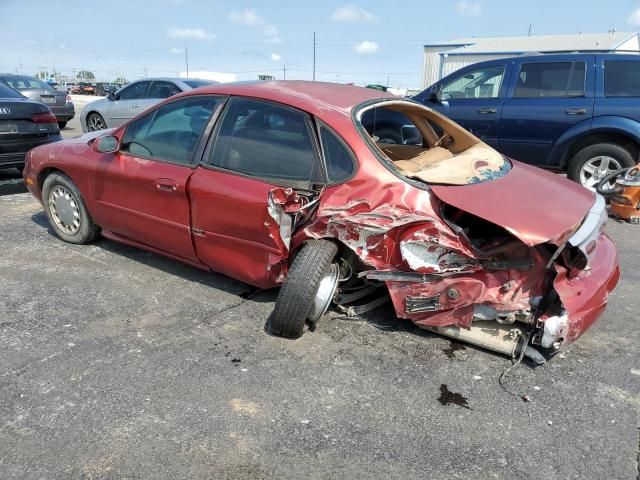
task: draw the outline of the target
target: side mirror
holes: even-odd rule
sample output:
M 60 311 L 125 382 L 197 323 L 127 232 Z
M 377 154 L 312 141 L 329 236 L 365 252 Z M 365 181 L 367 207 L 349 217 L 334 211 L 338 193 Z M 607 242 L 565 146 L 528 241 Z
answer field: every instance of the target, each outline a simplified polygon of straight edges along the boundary
M 429 92 L 429 101 L 433 103 L 441 103 L 442 101 L 441 90 L 440 88 L 436 86 Z
M 110 91 L 107 95 L 107 99 L 110 101 L 115 101 L 116 99 L 114 92 Z
M 101 153 L 113 153 L 119 151 L 119 141 L 117 137 L 108 135 L 108 136 L 99 137 L 94 141 L 93 146 L 94 151 Z

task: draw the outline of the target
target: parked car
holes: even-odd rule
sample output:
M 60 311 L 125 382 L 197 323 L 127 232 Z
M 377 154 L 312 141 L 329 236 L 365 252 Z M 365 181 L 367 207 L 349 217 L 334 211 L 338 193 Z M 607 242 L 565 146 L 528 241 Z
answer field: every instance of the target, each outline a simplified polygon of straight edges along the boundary
M 569 178 L 591 188 L 606 174 L 618 169 L 636 165 L 640 149 L 640 56 L 616 54 L 554 54 L 550 55 L 529 55 L 481 62 L 456 71 L 415 96 L 414 100 L 446 115 L 504 154 L 520 161 L 545 168 L 566 171 Z M 383 141 L 394 143 L 406 141 L 399 130 L 398 120 L 378 118 L 377 128 Z
M 105 129 L 119 126 L 148 108 L 173 95 L 199 87 L 219 83 L 214 81 L 195 79 L 169 78 L 149 78 L 130 83 L 110 95 L 105 99 L 97 100 L 86 105 L 81 112 L 80 117 L 81 126 L 84 132 Z
M 56 117 L 60 128 L 64 128 L 69 120 L 73 118 L 75 114 L 74 105 L 70 96 L 63 92 L 54 89 L 45 82 L 33 77 L 23 75 L 5 74 L 0 74 L 0 81 L 6 85 L 27 97 L 45 104 L 52 110 Z
M 512 355 L 521 350 L 535 362 L 544 362 L 539 349 L 551 352 L 578 337 L 601 315 L 619 276 L 616 248 L 602 230 L 607 217 L 603 198 L 561 177 L 504 157 L 451 120 L 421 105 L 376 90 L 316 82 L 265 82 L 211 86 L 173 96 L 115 130 L 90 133 L 52 147 L 39 147 L 29 153 L 23 178 L 31 193 L 42 202 L 53 229 L 62 240 L 79 244 L 91 243 L 98 235 L 165 255 L 201 268 L 220 272 L 260 288 L 282 286 L 267 327 L 272 333 L 295 338 L 302 334 L 306 322 L 316 323 L 334 301 L 344 306 L 359 295 L 374 294 L 376 306 L 390 296 L 397 315 L 424 327 Z M 380 144 L 362 128 L 362 118 L 379 110 L 399 111 L 414 119 L 425 146 Z
M 56 118 L 49 107 L 39 102 L 27 98 L 4 84 L 0 82 L 0 169 L 13 168 L 23 168 L 26 154 L 31 148 L 47 143 L 62 140 Z
M 94 94 L 100 96 L 106 96 L 110 93 L 113 93 L 121 87 L 114 83 L 104 83 L 100 82 L 96 84 Z

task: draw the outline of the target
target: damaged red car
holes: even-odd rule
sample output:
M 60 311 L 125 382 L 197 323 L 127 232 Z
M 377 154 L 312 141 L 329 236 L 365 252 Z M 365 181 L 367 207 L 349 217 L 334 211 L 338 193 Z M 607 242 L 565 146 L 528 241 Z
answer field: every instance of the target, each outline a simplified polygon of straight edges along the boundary
M 359 313 L 391 299 L 397 316 L 427 329 L 512 356 L 521 354 L 540 364 L 548 354 L 579 337 L 602 313 L 620 275 L 616 248 L 603 230 L 607 217 L 603 198 L 559 176 L 506 158 L 450 120 L 417 103 L 375 90 L 320 82 L 278 81 L 208 86 L 172 97 L 118 128 L 35 148 L 27 155 L 24 176 L 30 192 L 41 202 L 53 229 L 62 240 L 83 245 L 101 236 L 164 255 L 203 269 L 219 272 L 260 288 L 282 286 L 267 325 L 273 334 L 294 338 L 301 336 L 306 324 L 314 325 L 333 303 L 348 313 Z M 403 117 L 403 143 L 382 143 L 374 134 L 376 117 L 383 109 Z

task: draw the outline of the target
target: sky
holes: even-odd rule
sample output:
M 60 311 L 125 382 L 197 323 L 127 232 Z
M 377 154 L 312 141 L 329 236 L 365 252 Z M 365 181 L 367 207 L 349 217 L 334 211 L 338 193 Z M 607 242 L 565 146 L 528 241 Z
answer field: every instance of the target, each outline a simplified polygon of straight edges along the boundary
M 0 0 L 0 72 L 34 74 L 43 67 L 70 75 L 81 70 L 93 71 L 99 81 L 112 81 L 121 74 L 129 81 L 146 76 L 175 76 L 186 69 L 185 48 L 188 53 L 189 69 L 235 73 L 237 80 L 256 79 L 258 74 L 268 74 L 280 79 L 312 79 L 313 35 L 316 34 L 316 79 L 323 81 L 384 84 L 399 88 L 420 87 L 424 44 L 461 37 L 526 35 L 531 24 L 532 34 L 605 32 L 614 27 L 618 32 L 640 31 L 640 0 L 629 1 L 541 0 L 526 2 L 507 0 L 402 1 L 378 0 L 347 2 L 338 0 L 306 1 L 125 0 L 94 1 L 76 0 Z

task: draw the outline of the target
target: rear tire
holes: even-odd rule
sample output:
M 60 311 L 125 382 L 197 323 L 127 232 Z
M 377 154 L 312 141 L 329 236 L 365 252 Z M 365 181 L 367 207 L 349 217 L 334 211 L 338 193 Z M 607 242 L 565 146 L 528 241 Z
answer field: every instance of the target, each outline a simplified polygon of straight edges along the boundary
M 636 163 L 631 154 L 628 150 L 618 145 L 609 143 L 600 143 L 585 147 L 576 154 L 570 164 L 567 173 L 568 178 L 579 183 L 588 188 L 595 189 L 595 187 L 604 176 L 612 172 L 621 168 L 633 167 Z
M 303 333 L 305 324 L 307 320 L 317 321 L 319 318 L 309 319 L 313 312 L 320 285 L 337 272 L 337 265 L 333 264 L 333 260 L 338 252 L 338 248 L 334 243 L 323 240 L 313 240 L 306 243 L 295 258 L 277 298 L 274 309 L 267 324 L 267 330 L 272 334 L 292 339 L 299 338 Z M 323 298 L 328 298 L 328 302 L 315 313 L 320 317 L 326 310 L 335 292 L 335 284 L 332 292 L 324 293 Z M 334 283 L 337 284 L 337 276 Z
M 100 229 L 93 221 L 87 210 L 79 191 L 73 182 L 65 175 L 61 173 L 53 173 L 47 176 L 43 184 L 43 202 L 46 215 L 57 236 L 66 242 L 77 244 L 86 244 L 95 240 L 99 234 Z
M 67 121 L 60 121 L 62 122 L 58 122 L 59 127 L 60 129 L 64 129 L 66 127 L 67 123 Z
M 92 131 L 96 131 L 108 128 L 107 127 L 103 117 L 99 114 L 94 112 L 94 113 L 89 114 L 86 120 L 87 131 L 91 132 Z

